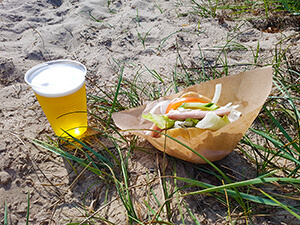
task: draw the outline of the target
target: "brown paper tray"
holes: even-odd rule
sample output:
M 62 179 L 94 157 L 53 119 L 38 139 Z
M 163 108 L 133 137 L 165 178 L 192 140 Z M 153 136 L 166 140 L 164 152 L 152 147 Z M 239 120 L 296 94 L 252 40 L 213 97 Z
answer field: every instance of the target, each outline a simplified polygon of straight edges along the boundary
M 170 155 L 194 163 L 205 163 L 205 161 L 188 149 L 177 142 L 163 135 L 158 138 L 154 138 L 144 134 L 143 129 L 150 129 L 152 123 L 142 118 L 142 114 L 147 114 L 152 108 L 155 105 L 162 100 L 171 99 L 178 97 L 184 93 L 190 91 L 194 91 L 210 98 L 214 95 L 215 84 L 222 83 L 222 91 L 220 99 L 217 103 L 221 106 L 231 102 L 235 105 L 239 105 L 238 111 L 242 112 L 242 116 L 236 121 L 216 131 L 204 130 L 196 128 L 191 128 L 185 129 L 183 128 L 171 129 L 166 132 L 167 134 L 190 147 L 210 161 L 216 161 L 222 159 L 232 151 L 236 146 L 257 116 L 261 109 L 271 90 L 272 84 L 272 67 L 267 67 L 258 69 L 224 77 L 189 87 L 176 94 L 164 97 L 139 107 L 115 113 L 112 116 L 115 123 L 121 130 L 132 130 L 130 132 L 140 136 L 146 139 L 155 147 L 161 151 L 165 152 Z

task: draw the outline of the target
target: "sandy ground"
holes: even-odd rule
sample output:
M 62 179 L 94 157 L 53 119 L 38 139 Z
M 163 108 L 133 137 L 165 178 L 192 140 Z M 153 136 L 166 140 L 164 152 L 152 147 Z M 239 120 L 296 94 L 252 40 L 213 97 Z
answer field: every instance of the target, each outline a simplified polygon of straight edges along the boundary
M 132 79 L 140 67 L 144 65 L 164 75 L 167 80 L 176 69 L 177 47 L 186 65 L 192 67 L 199 67 L 202 62 L 199 52 L 200 46 L 206 65 L 213 63 L 220 52 L 216 47 L 224 45 L 228 39 L 233 38 L 235 42 L 247 46 L 248 51 L 228 51 L 227 58 L 229 64 L 246 64 L 253 63 L 253 53 L 250 49 L 256 50 L 259 42 L 259 60 L 264 63 L 273 61 L 275 45 L 283 38 L 297 33 L 295 29 L 287 27 L 282 33 L 267 33 L 253 27 L 251 23 L 243 21 L 231 21 L 220 18 L 203 18 L 189 12 L 193 11 L 189 1 L 143 0 L 124 1 L 86 0 L 30 0 L 26 1 L 14 0 L 0 0 L 0 119 L 0 220 L 4 218 L 4 201 L 8 208 L 9 224 L 25 224 L 28 193 L 30 200 L 30 224 L 64 224 L 71 221 L 83 221 L 82 212 L 83 202 L 86 198 L 85 205 L 90 206 L 93 200 L 98 199 L 95 209 L 99 208 L 103 199 L 102 193 L 99 187 L 88 188 L 98 179 L 86 171 L 73 188 L 67 189 L 77 176 L 60 157 L 32 145 L 30 138 L 44 139 L 48 135 L 53 136 L 52 131 L 32 91 L 23 80 L 24 73 L 33 66 L 44 61 L 59 59 L 71 59 L 81 61 L 88 69 L 87 77 L 91 80 L 97 81 L 97 85 L 104 87 L 116 81 L 118 76 L 113 69 L 115 65 L 113 59 L 126 63 L 124 74 L 125 78 Z M 197 196 L 187 200 L 190 207 L 194 212 L 200 222 L 204 224 L 225 224 L 226 208 L 214 203 L 213 208 L 205 196 Z M 155 150 L 151 156 L 138 152 L 133 155 L 130 161 L 129 171 L 137 184 L 145 182 L 145 172 L 157 170 L 157 162 L 161 161 L 161 154 L 157 160 Z M 126 224 L 125 208 L 117 200 L 103 210 L 102 215 L 117 224 Z M 249 168 L 247 162 L 240 156 L 240 152 L 236 150 L 218 164 L 234 168 Z M 297 35 L 286 40 L 280 47 L 291 46 L 289 51 L 295 52 L 300 43 Z M 177 165 L 180 175 L 185 176 L 186 170 L 193 173 L 191 165 L 187 163 Z M 257 224 L 279 224 L 276 218 L 258 219 Z M 148 194 L 142 187 L 135 190 L 137 202 Z M 252 67 L 242 66 L 231 70 L 230 73 L 238 72 Z M 199 175 L 202 181 L 210 182 L 209 177 Z M 93 92 L 93 86 L 87 83 L 88 92 Z M 179 217 L 174 216 L 174 223 L 180 224 Z M 163 198 L 157 188 L 157 198 Z M 111 201 L 117 195 L 114 191 L 111 195 Z M 187 218 L 187 224 L 194 224 Z M 252 170 L 247 169 L 250 177 Z M 59 199 L 64 192 L 63 199 Z M 147 209 L 141 208 L 140 212 Z

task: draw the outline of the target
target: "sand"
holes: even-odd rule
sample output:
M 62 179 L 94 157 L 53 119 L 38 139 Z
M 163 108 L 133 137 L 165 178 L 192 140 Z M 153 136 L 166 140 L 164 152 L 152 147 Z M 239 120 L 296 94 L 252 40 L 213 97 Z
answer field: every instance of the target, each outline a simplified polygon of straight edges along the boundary
M 205 18 L 191 13 L 193 10 L 189 1 L 145 0 L 123 1 L 85 0 L 29 0 L 25 1 L 15 0 L 0 0 L 0 110 L 0 219 L 3 220 L 5 202 L 8 208 L 9 224 L 25 224 L 28 194 L 30 199 L 29 224 L 66 224 L 67 222 L 83 220 L 83 205 L 90 206 L 95 210 L 99 209 L 104 200 L 100 188 L 92 185 L 98 178 L 86 171 L 73 187 L 69 188 L 76 176 L 62 158 L 32 144 L 31 139 L 45 140 L 47 135 L 55 137 L 32 91 L 23 79 L 25 72 L 33 66 L 46 61 L 58 59 L 70 59 L 79 61 L 87 67 L 89 80 L 97 81 L 98 86 L 105 87 L 115 83 L 119 77 L 114 71 L 116 61 L 125 63 L 124 75 L 125 79 L 132 79 L 140 69 L 147 75 L 146 67 L 159 73 L 166 79 L 170 79 L 177 66 L 179 53 L 187 67 L 201 67 L 203 59 L 206 66 L 213 64 L 220 52 L 217 47 L 224 46 L 228 39 L 233 39 L 227 54 L 228 64 L 244 64 L 229 70 L 230 74 L 253 68 L 254 56 L 259 43 L 259 58 L 258 65 L 273 61 L 275 47 L 283 49 L 290 44 L 288 53 L 297 57 L 300 43 L 298 34 L 294 27 L 287 26 L 282 33 L 268 33 L 256 28 L 248 21 L 239 20 L 232 21 L 219 17 L 214 18 L 210 17 Z M 212 203 L 205 195 L 188 198 L 188 204 L 202 224 L 225 224 L 226 208 L 217 203 Z M 138 152 L 134 153 L 130 161 L 129 172 L 137 184 L 145 182 L 147 171 L 157 171 L 157 158 L 160 163 L 162 155 L 154 150 L 151 156 Z M 118 199 L 106 207 L 100 214 L 117 224 L 126 224 L 125 210 Z M 218 164 L 234 168 L 252 168 L 237 149 Z M 186 176 L 185 169 L 193 173 L 192 165 L 183 162 L 176 165 L 181 176 Z M 147 191 L 141 187 L 134 190 L 137 203 L 147 195 Z M 264 220 L 275 223 L 277 218 L 258 219 L 257 223 L 262 225 Z M 95 91 L 92 83 L 87 82 L 87 93 Z M 176 224 L 180 224 L 178 211 L 172 220 Z M 239 43 L 249 48 L 236 51 Z M 112 189 L 109 200 L 113 200 L 117 195 Z M 205 182 L 210 182 L 209 177 L 198 175 Z M 158 198 L 163 199 L 159 188 L 156 188 Z M 290 38 L 279 44 L 280 39 L 294 35 Z M 145 205 L 141 207 L 140 212 L 146 211 Z M 187 218 L 187 224 L 193 224 L 192 220 Z M 253 170 L 248 169 L 250 178 Z M 155 80 L 148 74 L 148 80 Z M 203 57 L 200 56 L 199 47 L 202 51 Z M 92 204 L 93 200 L 97 200 L 96 204 Z

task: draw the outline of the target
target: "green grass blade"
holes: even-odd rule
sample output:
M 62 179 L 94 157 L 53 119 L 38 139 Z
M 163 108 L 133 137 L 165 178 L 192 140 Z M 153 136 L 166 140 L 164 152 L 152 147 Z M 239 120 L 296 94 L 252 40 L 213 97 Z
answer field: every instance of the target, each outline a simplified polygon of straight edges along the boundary
M 263 107 L 265 111 L 274 123 L 279 129 L 287 140 L 288 140 L 297 152 L 300 152 L 300 149 L 298 145 L 297 147 L 297 145 L 293 140 L 293 139 L 286 131 L 278 121 L 264 105 Z
M 78 143 L 84 148 L 93 153 L 99 160 L 105 164 L 107 164 L 111 166 L 111 167 L 113 166 L 111 162 L 106 158 L 97 152 L 95 151 L 84 143 L 79 139 L 78 139 L 75 137 L 74 137 L 67 132 L 65 130 L 65 134 L 66 132 L 72 139 Z
M 81 158 L 76 157 L 69 153 L 60 149 L 60 148 L 54 146 L 38 140 L 33 139 L 32 142 L 37 145 L 52 152 L 61 156 L 65 158 L 67 158 L 76 162 L 85 167 L 86 167 L 87 165 L 89 170 L 96 174 L 100 176 L 102 176 L 102 172 L 96 167 L 94 168 L 90 166 L 88 166 L 89 163 L 89 161 L 81 159 Z
M 273 143 L 284 155 L 284 157 L 298 164 L 300 164 L 300 161 L 297 159 L 285 149 L 289 149 L 286 147 L 284 149 L 283 145 L 284 147 L 283 143 L 280 142 L 271 137 L 270 134 L 262 131 L 251 128 L 249 129 L 256 133 L 260 135 Z M 300 155 L 299 153 L 292 150 L 290 150 L 294 153 L 299 156 Z
M 182 197 L 185 196 L 200 194 L 214 192 L 221 192 L 219 193 L 225 194 L 224 188 L 225 189 L 226 189 L 227 194 L 233 197 L 237 195 L 236 191 L 231 190 L 228 188 L 232 188 L 243 187 L 258 184 L 277 182 L 284 182 L 289 183 L 300 184 L 300 180 L 299 179 L 289 178 L 279 178 L 273 177 L 269 178 L 265 177 L 260 177 L 253 179 L 245 181 L 237 182 L 229 184 L 222 185 L 220 186 L 216 186 L 205 183 L 195 180 L 187 178 L 180 177 L 176 177 L 174 178 L 189 183 L 206 189 L 204 189 L 199 191 L 191 192 L 184 194 L 181 195 Z M 278 203 L 274 202 L 274 201 L 257 196 L 251 195 L 252 194 L 239 193 L 243 198 L 257 203 L 274 206 L 279 206 Z M 300 210 L 294 209 L 295 210 L 299 211 Z
M 181 219 L 183 225 L 185 225 L 184 216 L 181 208 L 180 193 L 179 191 L 178 191 L 175 193 L 177 205 L 178 207 L 176 208 L 178 208 Z M 173 173 L 175 177 L 177 176 L 177 172 L 176 161 L 174 163 L 174 170 L 173 168 L 174 173 Z M 177 184 L 177 180 L 175 178 L 174 182 L 174 186 L 177 191 L 178 189 L 179 189 Z
M 295 112 L 295 114 L 298 121 L 300 118 L 300 113 L 293 100 L 291 99 L 293 99 L 289 93 L 285 86 L 279 79 L 275 77 L 275 78 L 277 82 L 275 82 L 274 80 L 273 82 L 276 86 L 281 92 L 288 101 L 292 107 Z M 282 86 L 280 86 L 276 83 L 278 82 Z
M 158 221 L 163 221 L 163 220 L 160 216 L 160 214 L 157 214 L 145 200 L 144 199 L 144 203 L 148 209 L 152 214 L 153 215 L 157 216 L 154 218 Z
M 127 169 L 127 165 L 124 160 L 120 148 L 119 148 L 116 143 L 115 146 L 119 154 L 121 165 L 121 170 L 123 179 L 122 182 L 117 183 L 117 186 L 120 197 L 127 211 L 129 219 L 130 224 L 133 224 L 133 220 L 138 220 L 138 217 L 135 211 L 132 200 L 131 199 L 129 184 L 129 178 Z M 123 187 L 124 185 L 124 189 Z
M 154 77 L 159 81 L 163 83 L 164 83 L 164 81 L 160 75 L 154 70 L 150 70 L 145 64 L 144 66 L 150 74 Z
M 201 225 L 198 220 L 197 220 L 195 216 L 188 207 L 184 201 L 182 201 L 186 209 L 192 218 L 196 225 Z
M 273 197 L 262 190 L 260 190 L 263 194 L 269 198 L 279 206 L 286 210 L 287 211 L 298 219 L 300 220 L 300 215 L 299 215 L 290 209 L 291 208 L 293 207 L 290 207 L 280 202 L 274 198 Z
M 7 204 L 5 201 L 4 212 L 4 225 L 8 225 L 8 215 Z
M 121 67 L 119 66 L 121 70 L 118 82 L 115 93 L 113 102 L 112 103 L 111 110 L 109 114 L 109 117 L 107 121 L 107 127 L 106 127 L 107 129 L 109 125 L 111 120 L 112 114 L 114 111 L 116 103 L 117 104 L 119 92 L 121 84 L 121 83 L 123 79 L 124 66 Z M 118 63 L 115 61 L 114 59 L 115 63 Z
M 163 38 L 162 39 L 160 44 L 158 48 L 159 52 L 161 50 L 165 42 L 172 36 L 178 33 L 183 32 L 182 30 L 177 30 L 179 31 L 176 31 L 167 36 Z

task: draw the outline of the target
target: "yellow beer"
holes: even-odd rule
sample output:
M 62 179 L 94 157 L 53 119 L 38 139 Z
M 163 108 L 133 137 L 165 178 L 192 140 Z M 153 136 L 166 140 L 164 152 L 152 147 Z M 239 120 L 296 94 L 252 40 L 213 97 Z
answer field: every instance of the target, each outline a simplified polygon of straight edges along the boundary
M 86 68 L 78 62 L 66 60 L 59 60 L 41 64 L 28 71 L 25 76 L 25 81 L 31 85 L 40 104 L 50 124 L 56 135 L 61 136 L 68 136 L 66 132 L 75 137 L 81 136 L 87 129 L 87 114 L 86 97 L 85 80 Z

